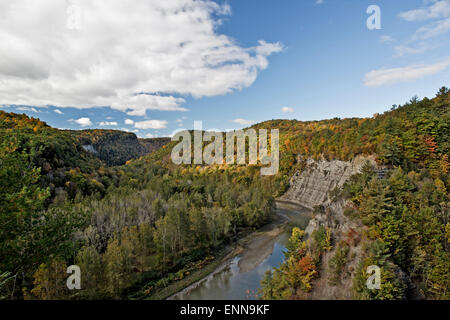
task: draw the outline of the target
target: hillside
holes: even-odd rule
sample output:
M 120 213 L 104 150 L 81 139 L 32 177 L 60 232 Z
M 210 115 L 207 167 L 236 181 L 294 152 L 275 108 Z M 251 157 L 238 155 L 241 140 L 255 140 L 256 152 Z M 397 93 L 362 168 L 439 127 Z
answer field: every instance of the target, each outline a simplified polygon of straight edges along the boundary
M 170 138 L 156 138 L 138 139 L 134 133 L 130 133 L 117 130 L 104 130 L 97 129 L 93 130 L 83 130 L 69 131 L 74 138 L 80 143 L 85 150 L 93 154 L 109 166 L 122 165 L 129 160 L 138 158 L 146 154 L 148 154 L 158 149 L 170 141 Z
M 323 157 L 328 160 L 350 160 L 360 154 L 376 154 L 378 163 L 393 166 L 400 165 L 408 169 L 429 165 L 439 155 L 448 156 L 450 148 L 450 127 L 449 93 L 447 88 L 442 88 L 434 99 L 425 98 L 420 101 L 415 97 L 409 102 L 401 106 L 394 105 L 391 110 L 381 114 L 376 114 L 371 118 L 352 118 L 302 122 L 294 120 L 273 120 L 254 125 L 253 128 L 280 128 L 280 153 L 281 157 L 280 168 L 283 173 L 292 173 L 296 165 L 300 165 L 308 156 L 317 159 Z
M 135 134 L 114 130 L 61 130 L 53 128 L 38 119 L 30 118 L 24 114 L 7 113 L 0 110 L 0 138 L 2 157 L 14 159 L 21 157 L 32 167 L 37 168 L 41 173 L 40 186 L 44 188 L 48 187 L 51 195 L 46 203 L 55 198 L 62 202 L 65 198 L 74 199 L 77 195 L 84 196 L 97 193 L 104 195 L 107 188 L 117 184 L 118 179 L 116 171 L 112 166 L 125 164 L 126 161 L 138 158 L 154 151 L 170 141 L 170 138 L 138 139 Z

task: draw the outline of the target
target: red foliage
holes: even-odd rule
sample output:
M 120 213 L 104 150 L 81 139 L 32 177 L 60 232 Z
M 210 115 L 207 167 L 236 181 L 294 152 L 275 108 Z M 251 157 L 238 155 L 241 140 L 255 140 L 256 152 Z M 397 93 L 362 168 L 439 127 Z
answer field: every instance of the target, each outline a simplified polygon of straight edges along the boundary
M 315 270 L 315 266 L 313 261 L 311 257 L 308 255 L 306 256 L 305 256 L 299 260 L 298 265 L 302 273 L 306 274 L 307 273 L 310 271 L 311 271 Z
M 436 153 L 437 149 L 438 146 L 436 142 L 435 142 L 433 137 L 427 137 L 426 139 L 425 137 L 425 142 L 428 148 L 428 151 L 431 153 Z

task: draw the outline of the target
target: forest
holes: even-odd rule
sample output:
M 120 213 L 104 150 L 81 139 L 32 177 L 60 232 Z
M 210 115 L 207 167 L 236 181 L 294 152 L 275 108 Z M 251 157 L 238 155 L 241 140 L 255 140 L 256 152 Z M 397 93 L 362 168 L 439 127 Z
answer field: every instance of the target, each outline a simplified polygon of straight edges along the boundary
M 0 298 L 15 299 L 104 299 L 153 298 L 165 288 L 204 268 L 217 258 L 217 254 L 240 237 L 272 221 L 274 200 L 286 191 L 291 174 L 305 167 L 307 158 L 351 160 L 359 154 L 377 155 L 377 162 L 391 168 L 388 177 L 380 180 L 369 166 L 353 177 L 340 190 L 334 190 L 335 197 L 347 201 L 346 216 L 361 220 L 366 227 L 360 236 L 365 244 L 365 258 L 361 263 L 354 285 L 355 299 L 405 299 L 407 291 L 398 280 L 398 268 L 408 274 L 429 299 L 449 299 L 450 271 L 449 255 L 450 227 L 448 220 L 449 197 L 450 91 L 443 86 L 433 99 L 413 97 L 409 102 L 368 118 L 350 118 L 303 122 L 292 120 L 273 120 L 253 125 L 254 129 L 280 129 L 280 170 L 276 176 L 260 176 L 259 165 L 174 165 L 169 158 L 173 142 L 157 140 L 152 147 L 125 133 L 102 131 L 77 132 L 54 129 L 38 119 L 0 111 Z M 347 248 L 352 242 L 335 243 L 326 229 L 320 229 L 308 240 L 302 229 L 293 228 L 285 262 L 263 279 L 261 290 L 262 299 L 297 299 L 310 290 L 318 273 L 322 253 L 334 246 L 339 247 L 329 267 L 338 273 L 347 257 Z M 375 293 L 365 288 L 365 267 L 376 262 L 381 266 L 384 287 Z M 85 286 L 76 293 L 66 288 L 66 267 L 73 264 L 81 266 Z M 124 141 L 134 141 L 141 146 L 131 157 Z M 98 154 L 86 151 L 85 145 L 92 145 Z
M 450 259 L 449 252 L 450 234 L 449 211 L 449 126 L 450 102 L 448 89 L 442 88 L 434 99 L 420 99 L 414 98 L 403 106 L 393 106 L 391 110 L 382 115 L 375 115 L 373 119 L 350 119 L 294 124 L 296 133 L 285 138 L 285 152 L 294 151 L 283 160 L 301 167 L 302 163 L 294 164 L 294 157 L 300 150 L 309 151 L 310 156 L 349 159 L 356 154 L 376 154 L 378 162 L 390 168 L 388 176 L 381 180 L 370 165 L 364 166 L 362 172 L 353 176 L 343 187 L 332 191 L 335 200 L 345 199 L 347 203 L 344 214 L 353 219 L 359 219 L 366 227 L 358 233 L 348 234 L 345 240 L 335 243 L 326 229 L 322 227 L 312 234 L 311 239 L 304 239 L 304 231 L 293 229 L 289 247 L 284 263 L 272 272 L 268 272 L 262 282 L 261 294 L 264 299 L 300 299 L 312 290 L 312 280 L 318 277 L 323 253 L 336 246 L 335 253 L 327 267 L 335 277 L 329 281 L 337 282 L 343 267 L 352 257 L 348 254 L 350 246 L 355 246 L 355 241 L 362 243 L 364 254 L 358 268 L 353 287 L 355 299 L 409 299 L 406 284 L 399 279 L 404 271 L 427 299 L 450 299 Z M 368 290 L 366 268 L 371 265 L 381 266 L 381 290 Z M 305 137 L 303 133 L 312 127 L 319 128 L 313 136 Z M 308 145 L 308 140 L 317 142 Z M 296 138 L 303 135 L 302 139 Z

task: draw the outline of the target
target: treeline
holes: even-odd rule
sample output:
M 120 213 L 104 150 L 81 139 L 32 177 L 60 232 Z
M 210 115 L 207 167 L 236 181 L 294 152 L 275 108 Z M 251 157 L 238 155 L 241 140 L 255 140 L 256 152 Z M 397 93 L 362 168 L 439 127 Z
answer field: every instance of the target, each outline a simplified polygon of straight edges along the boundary
M 377 114 L 370 118 L 352 118 L 302 122 L 294 120 L 273 120 L 260 123 L 252 127 L 257 128 L 280 128 L 280 166 L 281 174 L 291 174 L 303 165 L 301 160 L 307 157 L 346 160 L 350 160 L 360 154 L 377 154 L 379 163 L 392 166 L 401 166 L 407 170 L 413 170 L 423 166 L 432 166 L 434 170 L 440 170 L 439 167 L 448 163 L 450 146 L 450 106 L 449 88 L 442 87 L 433 99 L 424 98 L 420 100 L 415 97 L 402 106 L 395 105 L 388 111 L 383 114 Z M 441 162 L 434 161 L 442 154 Z

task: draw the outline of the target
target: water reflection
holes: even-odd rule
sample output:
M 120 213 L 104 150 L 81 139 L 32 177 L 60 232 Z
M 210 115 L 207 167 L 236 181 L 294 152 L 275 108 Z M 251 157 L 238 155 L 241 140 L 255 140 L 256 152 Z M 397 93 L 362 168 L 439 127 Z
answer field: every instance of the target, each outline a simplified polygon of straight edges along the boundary
M 174 297 L 175 299 L 186 300 L 200 300 L 204 299 L 221 300 L 231 300 L 246 299 L 253 300 L 258 299 L 258 289 L 260 285 L 260 281 L 263 277 L 266 271 L 278 266 L 283 261 L 286 242 L 288 237 L 286 233 L 282 233 L 276 241 L 271 255 L 265 259 L 253 269 L 247 272 L 240 272 L 238 264 L 240 257 L 235 257 L 228 267 L 220 272 L 207 278 L 197 287 L 188 292 L 183 292 Z
M 178 293 L 173 299 L 186 300 L 202 300 L 206 299 L 215 300 L 227 300 L 258 299 L 258 289 L 266 271 L 278 266 L 283 262 L 285 248 L 289 235 L 285 232 L 278 236 L 275 242 L 270 241 L 266 244 L 274 247 L 270 255 L 246 272 L 241 272 L 239 265 L 240 256 L 234 258 L 228 266 L 223 270 L 208 277 L 195 288 Z M 277 203 L 277 213 L 289 220 L 292 225 L 296 225 L 304 229 L 307 225 L 311 217 L 311 211 L 293 204 Z M 264 252 L 257 249 L 259 253 Z

